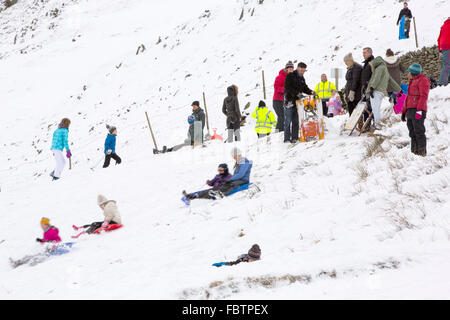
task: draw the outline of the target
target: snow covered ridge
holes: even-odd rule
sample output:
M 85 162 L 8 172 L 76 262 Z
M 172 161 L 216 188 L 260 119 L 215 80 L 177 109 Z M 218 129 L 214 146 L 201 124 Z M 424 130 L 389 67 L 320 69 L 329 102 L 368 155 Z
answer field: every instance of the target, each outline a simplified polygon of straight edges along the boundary
M 216 173 L 218 163 L 233 165 L 227 145 L 210 143 L 207 148 L 185 149 L 171 155 L 154 155 L 144 113 L 148 110 L 159 146 L 176 144 L 186 136 L 186 121 L 191 102 L 206 94 L 211 125 L 223 133 L 225 121 L 220 108 L 229 83 L 239 85 L 241 106 L 251 101 L 251 110 L 262 97 L 261 70 L 265 70 L 269 106 L 273 79 L 289 59 L 308 63 L 307 83 L 312 87 L 319 81 L 320 74 L 335 66 L 343 67 L 342 56 L 351 51 L 359 62 L 363 46 L 372 46 L 376 55 L 382 55 L 388 47 L 406 53 L 414 48 L 414 40 L 399 42 L 396 35 L 397 1 L 345 1 L 346 7 L 338 1 L 281 1 L 247 2 L 241 21 L 242 2 L 215 0 L 186 2 L 129 0 L 76 2 L 53 0 L 34 8 L 21 2 L 0 14 L 0 33 L 3 56 L 0 60 L 2 97 L 0 124 L 0 257 L 0 298 L 69 298 L 158 299 L 273 298 L 448 298 L 449 276 L 449 166 L 448 87 L 431 90 L 427 120 L 428 156 L 423 158 L 410 154 L 406 125 L 394 115 L 386 100 L 383 106 L 385 128 L 375 136 L 349 137 L 341 128 L 347 116 L 326 119 L 326 140 L 289 147 L 282 143 L 282 136 L 274 134 L 269 143 L 257 141 L 252 122 L 243 128 L 241 148 L 254 163 L 251 179 L 261 191 L 249 190 L 217 202 L 197 201 L 187 208 L 180 202 L 181 190 L 193 191 L 204 187 L 204 182 Z M 41 235 L 38 222 L 42 216 L 48 216 L 66 242 L 73 233 L 71 226 L 97 221 L 101 216 L 95 200 L 99 192 L 117 201 L 125 227 L 106 235 L 79 238 L 72 253 L 51 259 L 39 265 L 11 270 L 6 258 L 18 258 L 42 249 L 33 239 Z M 69 138 L 73 155 L 73 170 L 65 170 L 62 180 L 52 184 L 48 175 L 53 166 L 49 142 L 54 129 L 63 116 L 72 120 Z M 420 45 L 434 45 L 447 1 L 409 3 L 417 17 Z M 118 127 L 117 149 L 124 163 L 105 170 L 89 170 L 101 158 L 107 123 Z M 256 242 L 262 248 L 262 261 L 230 267 L 214 268 L 211 263 L 233 260 Z M 14 35 L 36 18 L 36 26 L 13 46 Z M 55 18 L 45 15 L 56 7 L 62 11 Z M 312 17 L 303 13 L 314 10 L 322 13 Z M 135 55 L 141 43 L 147 50 Z M 353 25 L 348 27 L 349 12 Z

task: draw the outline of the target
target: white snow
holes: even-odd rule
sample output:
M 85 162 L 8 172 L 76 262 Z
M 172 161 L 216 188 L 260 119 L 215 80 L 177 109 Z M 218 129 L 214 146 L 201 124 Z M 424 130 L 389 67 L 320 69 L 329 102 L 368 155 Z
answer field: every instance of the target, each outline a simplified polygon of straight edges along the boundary
M 244 18 L 239 20 L 243 1 L 199 0 L 195 1 L 155 0 L 62 0 L 22 1 L 0 13 L 0 109 L 0 299 L 335 299 L 450 299 L 449 141 L 450 135 L 447 112 L 450 105 L 450 87 L 431 90 L 427 118 L 428 157 L 424 158 L 410 154 L 407 127 L 384 101 L 383 114 L 386 124 L 379 137 L 355 136 L 341 131 L 347 115 L 326 120 L 326 140 L 289 147 L 283 144 L 281 134 L 272 135 L 269 143 L 257 140 L 252 121 L 243 128 L 241 147 L 254 163 L 251 180 L 259 186 L 218 202 L 196 201 L 186 209 L 180 200 L 182 190 L 195 191 L 205 187 L 203 182 L 215 175 L 218 163 L 233 165 L 228 145 L 211 141 L 206 148 L 185 148 L 175 153 L 155 156 L 144 112 L 149 113 L 159 147 L 176 145 L 185 139 L 191 102 L 206 96 L 211 127 L 224 135 L 225 119 L 221 111 L 227 85 L 238 84 L 241 107 L 251 101 L 251 112 L 262 97 L 261 70 L 266 71 L 267 103 L 271 105 L 274 78 L 289 59 L 308 63 L 307 83 L 314 88 L 322 73 L 336 67 L 345 69 L 341 58 L 350 51 L 358 61 L 362 61 L 362 47 L 371 46 L 376 55 L 383 55 L 387 47 L 402 53 L 415 49 L 414 38 L 398 42 L 396 21 L 401 5 L 395 0 L 297 1 L 265 0 L 261 6 L 256 0 L 244 2 Z M 98 193 L 117 201 L 125 227 L 101 236 L 80 237 L 70 254 L 52 258 L 41 264 L 10 269 L 8 257 L 18 258 L 42 249 L 33 239 L 42 235 L 38 224 L 42 215 L 50 218 L 65 242 L 75 233 L 70 227 L 103 219 L 95 200 Z M 435 44 L 440 28 L 450 8 L 448 1 L 409 1 L 417 23 L 420 47 Z M 63 116 L 72 119 L 69 138 L 73 155 L 71 171 L 67 166 L 60 181 L 51 182 L 49 175 L 55 164 L 49 149 L 53 131 Z M 122 165 L 93 171 L 89 169 L 102 158 L 107 123 L 118 127 L 117 152 L 123 159 Z M 262 261 L 214 269 L 213 262 L 233 260 L 257 242 L 262 250 Z M 370 158 L 366 148 L 380 138 L 385 140 Z M 56 8 L 60 10 L 55 18 L 49 13 Z M 135 55 L 141 43 L 146 50 Z

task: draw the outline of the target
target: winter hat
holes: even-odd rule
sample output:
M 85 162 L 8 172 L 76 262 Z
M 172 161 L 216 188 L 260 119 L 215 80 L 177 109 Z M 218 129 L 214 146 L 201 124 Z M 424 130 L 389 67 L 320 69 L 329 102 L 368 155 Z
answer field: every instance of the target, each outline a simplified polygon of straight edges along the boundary
M 194 105 L 199 107 L 200 105 L 199 101 L 194 101 L 191 105 L 191 106 L 195 106 Z
M 293 61 L 289 61 L 286 65 L 285 67 L 286 69 L 291 67 L 294 68 L 294 64 L 291 62 Z
M 50 218 L 43 217 L 40 222 L 42 224 L 50 225 L 48 224 L 50 224 L 49 219 Z
M 111 134 L 117 129 L 115 128 L 117 127 L 113 126 L 106 125 L 106 127 L 110 134 L 111 132 Z
M 228 170 L 228 165 L 225 163 L 221 163 L 223 164 L 218 164 L 220 165 L 217 167 L 222 168 L 225 170 Z
M 109 200 L 104 196 L 100 194 L 99 194 L 97 198 L 97 204 L 100 205 Z
M 194 123 L 195 119 L 194 115 L 189 115 L 188 118 L 188 123 L 190 124 Z
M 255 244 L 254 244 L 248 252 L 248 256 L 253 259 L 258 260 L 260 259 L 261 255 L 261 251 L 259 245 Z
M 266 103 L 262 100 L 261 99 L 258 105 L 258 107 L 266 107 Z
M 347 53 L 349 54 L 345 55 L 343 61 L 344 59 L 344 62 L 348 61 L 353 62 L 354 60 L 352 54 L 353 53 Z
M 416 64 L 412 64 L 408 69 L 408 73 L 409 72 L 414 75 L 417 75 L 422 73 L 422 66 L 420 64 L 414 63 Z
M 231 150 L 231 155 L 233 156 L 238 155 L 242 155 L 242 153 L 240 149 L 236 147 L 233 147 Z

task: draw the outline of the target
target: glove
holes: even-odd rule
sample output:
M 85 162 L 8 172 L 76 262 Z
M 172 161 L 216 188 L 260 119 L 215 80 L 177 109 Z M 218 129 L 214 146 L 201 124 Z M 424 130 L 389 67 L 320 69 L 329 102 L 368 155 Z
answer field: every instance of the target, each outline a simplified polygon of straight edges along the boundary
M 398 104 L 397 103 L 397 95 L 394 93 L 390 96 L 389 101 L 389 102 L 393 104 L 394 105 Z
M 109 222 L 108 221 L 104 221 L 101 226 L 103 228 L 107 227 L 109 224 Z
M 406 122 L 406 114 L 402 114 L 401 118 L 402 122 Z
M 36 238 L 36 241 L 41 243 L 44 241 L 42 239 L 38 238 Z
M 72 154 L 71 154 L 70 150 L 67 150 L 66 152 L 66 156 L 67 158 L 71 158 Z
M 348 95 L 348 100 L 351 102 L 353 102 L 355 98 L 355 91 L 351 90 L 350 91 Z
M 370 91 L 370 97 L 373 98 L 374 98 L 374 89 L 375 88 L 371 87 L 369 93 Z
M 107 151 L 107 155 L 110 155 L 112 152 L 112 150 L 110 149 L 108 150 Z
M 228 264 L 226 263 L 228 262 L 218 262 L 220 263 L 215 263 L 211 266 L 220 267 Z
M 422 111 L 416 111 L 415 117 L 417 121 L 418 120 L 422 119 Z

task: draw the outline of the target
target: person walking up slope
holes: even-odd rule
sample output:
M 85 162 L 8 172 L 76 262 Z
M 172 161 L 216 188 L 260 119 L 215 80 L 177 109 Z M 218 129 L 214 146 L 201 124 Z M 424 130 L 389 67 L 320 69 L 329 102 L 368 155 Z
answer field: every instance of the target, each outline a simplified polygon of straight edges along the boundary
M 233 137 L 235 137 L 237 142 L 241 140 L 240 133 L 241 112 L 239 106 L 239 102 L 237 97 L 238 93 L 238 89 L 236 85 L 232 85 L 227 88 L 228 96 L 224 100 L 223 104 L 222 111 L 227 117 L 226 121 L 228 132 L 228 136 L 227 143 L 233 143 Z
M 411 152 L 417 155 L 426 156 L 427 152 L 426 147 L 426 141 L 424 121 L 427 113 L 427 102 L 430 89 L 430 81 L 428 77 L 422 74 L 422 66 L 419 64 L 412 64 L 408 69 L 410 81 L 409 82 L 408 93 L 402 111 L 402 121 L 407 122 L 407 126 L 409 131 L 409 135 L 411 139 Z
M 56 167 L 51 173 L 50 175 L 53 179 L 53 181 L 60 179 L 63 170 L 66 162 L 63 153 L 64 147 L 66 150 L 66 157 L 70 159 L 72 155 L 69 147 L 68 138 L 69 128 L 71 121 L 67 118 L 63 118 L 61 122 L 58 127 L 53 134 L 51 150 L 55 159 L 56 163 Z
M 258 105 L 258 106 L 252 114 L 252 117 L 257 120 L 255 130 L 259 138 L 261 138 L 270 135 L 272 127 L 276 127 L 277 123 L 274 115 L 266 106 L 265 102 L 261 100 Z
M 103 168 L 107 168 L 110 164 L 111 158 L 115 160 L 116 161 L 116 165 L 121 163 L 121 158 L 117 155 L 115 151 L 116 145 L 116 141 L 117 131 L 116 127 L 112 126 L 106 125 L 106 129 L 107 128 L 109 132 L 105 141 L 104 149 L 105 157 Z

